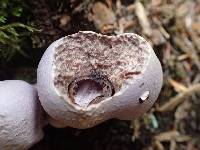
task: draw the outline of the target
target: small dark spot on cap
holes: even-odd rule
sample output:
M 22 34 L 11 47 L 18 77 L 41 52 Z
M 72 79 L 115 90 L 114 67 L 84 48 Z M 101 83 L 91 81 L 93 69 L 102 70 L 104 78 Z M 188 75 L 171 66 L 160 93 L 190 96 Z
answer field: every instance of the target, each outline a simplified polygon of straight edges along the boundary
M 139 87 L 141 88 L 144 84 L 143 82 Z
M 143 101 L 141 98 L 139 98 L 139 102 L 140 104 L 144 103 L 144 99 Z
M 131 72 L 125 73 L 125 76 L 133 75 L 137 75 L 141 73 L 142 72 L 137 71 L 135 72 Z

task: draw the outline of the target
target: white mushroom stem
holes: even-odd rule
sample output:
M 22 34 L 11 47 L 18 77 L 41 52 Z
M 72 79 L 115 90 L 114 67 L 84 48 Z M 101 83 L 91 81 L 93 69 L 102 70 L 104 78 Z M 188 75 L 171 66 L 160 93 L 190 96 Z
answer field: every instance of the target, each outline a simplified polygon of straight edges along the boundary
M 153 50 L 146 40 L 136 34 L 128 33 L 115 36 L 107 36 L 88 31 L 84 31 L 64 37 L 56 41 L 50 45 L 44 54 L 39 64 L 37 72 L 37 87 L 40 101 L 43 107 L 50 117 L 49 120 L 52 125 L 56 127 L 61 127 L 70 126 L 76 128 L 88 128 L 96 125 L 106 120 L 113 118 L 117 118 L 125 120 L 129 120 L 139 116 L 151 108 L 158 96 L 162 86 L 162 79 L 163 77 L 161 65 Z
M 29 148 L 34 144 L 41 140 L 43 138 L 43 134 L 42 127 L 46 124 L 44 111 L 43 110 L 38 99 L 37 91 L 33 86 L 23 81 L 15 80 L 8 80 L 4 81 L 0 81 L 0 150 L 25 150 Z

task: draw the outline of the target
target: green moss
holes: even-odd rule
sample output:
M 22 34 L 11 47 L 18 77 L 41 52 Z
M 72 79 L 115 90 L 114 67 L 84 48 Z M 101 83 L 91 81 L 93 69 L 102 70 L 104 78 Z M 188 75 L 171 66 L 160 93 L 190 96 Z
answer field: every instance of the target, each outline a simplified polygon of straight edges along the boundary
M 17 54 L 20 54 L 26 57 L 27 57 L 27 55 L 22 49 L 22 45 L 23 41 L 22 40 L 25 35 L 26 37 L 28 33 L 29 34 L 35 30 L 31 27 L 21 22 L 20 19 L 23 20 L 22 16 L 23 10 L 24 12 L 25 5 L 23 0 L 1 0 L 0 3 L 0 59 L 6 60 L 10 60 L 11 58 Z

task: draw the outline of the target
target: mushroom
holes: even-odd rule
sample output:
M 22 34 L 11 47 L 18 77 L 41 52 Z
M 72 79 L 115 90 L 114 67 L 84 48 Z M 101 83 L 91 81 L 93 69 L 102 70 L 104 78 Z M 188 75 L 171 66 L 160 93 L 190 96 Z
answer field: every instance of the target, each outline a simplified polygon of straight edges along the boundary
M 64 127 L 68 126 L 76 128 L 90 128 L 104 121 L 112 118 L 116 118 L 124 120 L 130 120 L 141 115 L 151 108 L 158 96 L 162 86 L 162 79 L 163 77 L 161 65 L 153 50 L 146 40 L 138 35 L 131 33 L 126 33 L 115 36 L 108 36 L 89 31 L 82 31 L 75 34 L 69 35 L 54 42 L 48 47 L 39 64 L 37 72 L 37 87 L 40 101 L 43 107 L 48 114 L 50 124 L 56 127 Z
M 44 119 L 45 115 L 43 110 L 39 102 L 36 89 L 32 86 L 24 81 L 14 80 L 8 80 L 4 81 L 0 81 L 0 150 L 24 150 L 29 148 L 43 138 L 43 133 L 42 128 L 46 123 Z

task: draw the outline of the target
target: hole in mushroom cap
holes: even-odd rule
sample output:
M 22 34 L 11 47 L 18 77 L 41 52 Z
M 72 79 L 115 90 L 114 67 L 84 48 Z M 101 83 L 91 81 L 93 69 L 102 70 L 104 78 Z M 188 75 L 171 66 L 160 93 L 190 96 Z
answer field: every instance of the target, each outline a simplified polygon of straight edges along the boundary
M 80 106 L 85 107 L 89 105 L 92 100 L 99 96 L 101 96 L 103 91 L 101 85 L 89 79 L 85 80 L 83 80 L 78 83 L 77 82 L 77 87 L 76 92 L 74 96 L 74 103 L 78 104 Z
M 149 91 L 145 91 L 141 96 L 139 99 L 139 102 L 142 103 L 144 103 L 147 99 L 148 101 L 149 95 Z
M 98 103 L 103 100 L 107 97 L 112 96 L 114 93 L 112 85 L 109 81 L 104 79 L 98 80 L 93 79 L 95 78 L 85 77 L 80 78 L 73 81 L 69 86 L 69 93 L 70 97 L 72 100 L 72 102 L 82 107 L 86 107 L 90 105 L 90 104 L 94 104 Z

